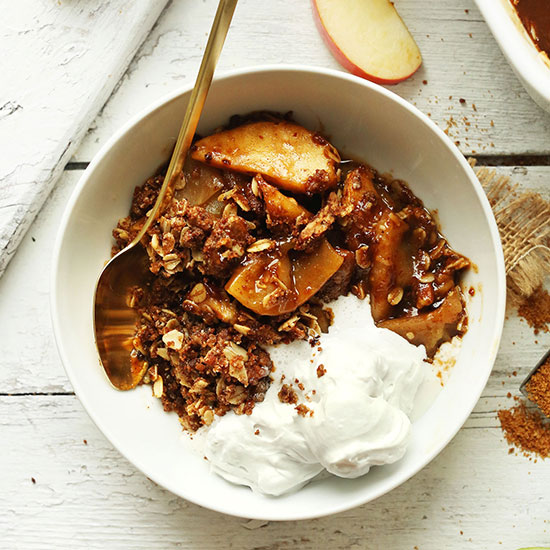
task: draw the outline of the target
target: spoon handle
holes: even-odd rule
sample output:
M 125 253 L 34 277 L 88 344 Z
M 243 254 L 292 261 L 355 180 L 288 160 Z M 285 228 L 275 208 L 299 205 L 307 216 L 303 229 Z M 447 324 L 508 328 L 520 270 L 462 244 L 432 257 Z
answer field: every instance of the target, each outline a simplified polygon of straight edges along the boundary
M 189 100 L 184 118 L 165 178 L 157 199 L 144 225 L 129 247 L 138 243 L 155 220 L 163 204 L 168 191 L 172 188 L 177 178 L 182 176 L 182 171 L 186 156 L 192 142 L 212 80 L 215 68 L 225 40 L 231 21 L 238 0 L 220 0 L 194 87 Z

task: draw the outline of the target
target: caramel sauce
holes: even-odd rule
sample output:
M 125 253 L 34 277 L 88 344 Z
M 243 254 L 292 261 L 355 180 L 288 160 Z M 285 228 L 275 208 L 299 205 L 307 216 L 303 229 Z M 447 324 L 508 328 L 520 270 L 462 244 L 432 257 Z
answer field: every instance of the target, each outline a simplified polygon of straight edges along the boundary
M 550 58 L 550 0 L 510 0 L 515 9 L 521 21 L 536 47 L 541 51 L 546 53 Z
M 373 206 L 369 201 L 366 205 L 359 201 L 358 206 L 369 212 L 370 220 L 368 225 L 351 223 L 348 228 L 347 247 L 354 251 L 364 245 L 372 245 L 368 247 L 369 258 L 372 263 L 374 251 L 373 243 L 377 241 L 379 229 L 377 227 L 386 209 L 397 214 L 406 207 L 417 207 L 423 214 L 419 218 L 407 219 L 408 229 L 400 241 L 396 271 L 392 274 L 395 284 L 403 287 L 404 293 L 398 305 L 392 306 L 387 318 L 391 319 L 418 315 L 420 311 L 417 305 L 419 295 L 433 289 L 435 296 L 431 304 L 422 308 L 424 312 L 433 311 L 441 305 L 446 295 L 458 282 L 459 274 L 455 273 L 450 277 L 446 277 L 441 273 L 445 268 L 445 257 L 431 261 L 431 269 L 435 274 L 435 280 L 427 284 L 420 282 L 414 291 L 411 287 L 411 280 L 420 280 L 425 271 L 422 249 L 429 251 L 435 249 L 438 243 L 447 242 L 440 231 L 437 219 L 437 211 L 429 211 L 404 181 L 395 179 L 389 174 L 374 173 L 373 185 L 383 201 L 374 205 L 375 212 L 372 216 Z M 365 164 L 355 159 L 347 159 L 341 162 L 342 180 L 351 171 Z M 426 242 L 422 245 L 415 240 L 414 233 L 415 229 L 425 230 Z

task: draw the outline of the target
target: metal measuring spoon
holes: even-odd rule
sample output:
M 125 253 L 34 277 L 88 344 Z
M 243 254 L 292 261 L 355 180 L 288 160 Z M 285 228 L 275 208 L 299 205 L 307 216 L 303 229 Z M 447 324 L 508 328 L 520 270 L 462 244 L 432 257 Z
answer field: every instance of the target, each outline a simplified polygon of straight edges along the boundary
M 96 344 L 101 362 L 110 381 L 117 389 L 126 390 L 134 388 L 141 380 L 148 366 L 146 362 L 141 361 L 133 351 L 132 340 L 135 332 L 137 316 L 136 311 L 128 305 L 129 290 L 134 286 L 144 287 L 151 279 L 146 251 L 139 243 L 171 198 L 175 182 L 182 177 L 182 168 L 198 124 L 219 56 L 238 0 L 220 0 L 198 74 L 164 181 L 156 201 L 139 233 L 130 244 L 111 259 L 102 270 L 96 285 L 94 304 L 94 327 Z
M 541 367 L 550 359 L 550 349 L 542 358 L 538 363 L 530 372 L 520 385 L 520 391 L 524 397 L 530 400 L 529 393 L 527 390 L 527 386 L 533 376 L 538 370 Z M 538 407 L 537 403 L 533 402 L 532 403 L 544 414 L 542 410 Z

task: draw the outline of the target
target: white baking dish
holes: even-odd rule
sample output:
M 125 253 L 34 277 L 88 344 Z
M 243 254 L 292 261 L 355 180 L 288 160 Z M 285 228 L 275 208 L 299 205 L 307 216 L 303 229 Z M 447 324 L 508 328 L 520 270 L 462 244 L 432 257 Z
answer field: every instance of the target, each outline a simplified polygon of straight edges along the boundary
M 521 82 L 534 101 L 546 111 L 550 112 L 550 64 L 547 57 L 539 52 L 529 37 L 509 0 L 475 0 L 478 7 L 506 58 Z

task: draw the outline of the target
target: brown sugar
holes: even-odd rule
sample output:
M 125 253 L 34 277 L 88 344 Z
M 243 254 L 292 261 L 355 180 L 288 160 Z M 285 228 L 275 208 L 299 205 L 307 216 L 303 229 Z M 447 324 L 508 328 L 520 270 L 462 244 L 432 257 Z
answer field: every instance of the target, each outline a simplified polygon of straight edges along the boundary
M 539 411 L 530 411 L 526 408 L 525 403 L 521 402 L 518 405 L 508 410 L 502 410 L 498 411 L 498 415 L 505 438 L 508 443 L 522 450 L 526 457 L 529 453 L 533 453 L 543 458 L 550 457 L 550 426 Z
M 550 323 L 550 294 L 541 286 L 536 289 L 530 297 L 526 299 L 519 305 L 518 310 L 519 315 L 524 318 L 527 322 L 534 330 L 535 334 L 537 334 L 541 331 L 548 332 Z
M 539 367 L 535 373 L 534 373 L 526 386 L 529 398 L 533 403 L 537 404 L 542 411 L 546 416 L 550 417 L 550 358 L 548 358 L 544 364 Z

